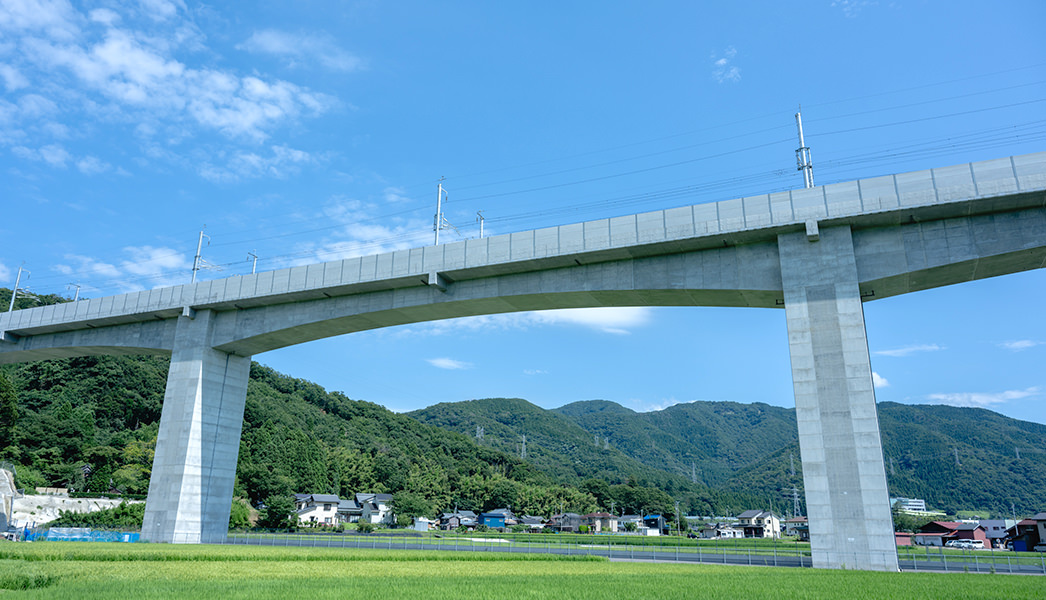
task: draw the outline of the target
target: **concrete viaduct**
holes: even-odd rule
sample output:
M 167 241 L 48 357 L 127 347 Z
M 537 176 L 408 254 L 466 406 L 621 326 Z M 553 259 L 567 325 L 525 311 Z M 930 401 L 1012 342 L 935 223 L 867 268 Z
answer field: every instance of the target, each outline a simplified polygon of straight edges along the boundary
M 382 327 L 465 316 L 558 308 L 617 306 L 723 306 L 785 309 L 814 566 L 896 571 L 897 563 L 862 303 L 908 292 L 1046 266 L 1046 152 L 482 238 L 0 314 L 0 363 L 100 354 L 170 353 L 171 360 L 142 535 L 155 542 L 193 543 L 222 541 L 227 529 L 251 356 L 267 351 L 316 339 Z

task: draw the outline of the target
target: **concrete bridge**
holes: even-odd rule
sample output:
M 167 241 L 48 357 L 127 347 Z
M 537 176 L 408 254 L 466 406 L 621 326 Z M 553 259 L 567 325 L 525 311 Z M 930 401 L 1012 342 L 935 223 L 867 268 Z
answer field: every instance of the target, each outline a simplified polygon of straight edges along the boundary
M 528 231 L 0 314 L 0 363 L 97 354 L 170 353 L 170 365 L 142 536 L 150 541 L 190 543 L 220 541 L 226 533 L 251 356 L 265 351 L 322 338 L 376 328 L 464 316 L 557 308 L 619 306 L 734 306 L 785 308 L 804 478 L 815 567 L 896 570 L 897 564 L 862 302 L 909 292 L 1046 266 L 1046 152 Z

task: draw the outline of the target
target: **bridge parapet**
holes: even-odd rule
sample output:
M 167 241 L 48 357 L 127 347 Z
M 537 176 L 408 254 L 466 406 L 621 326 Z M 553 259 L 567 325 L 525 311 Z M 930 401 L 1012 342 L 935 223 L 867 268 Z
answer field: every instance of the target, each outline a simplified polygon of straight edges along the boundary
M 775 239 L 781 232 L 804 227 L 807 223 L 846 224 L 859 228 L 1046 206 L 1046 156 L 1044 152 L 827 185 L 487 237 L 295 267 L 5 313 L 0 316 L 0 336 L 31 335 L 146 321 L 175 318 L 187 307 L 226 310 L 384 290 L 429 285 L 434 273 L 444 282 L 712 248 Z

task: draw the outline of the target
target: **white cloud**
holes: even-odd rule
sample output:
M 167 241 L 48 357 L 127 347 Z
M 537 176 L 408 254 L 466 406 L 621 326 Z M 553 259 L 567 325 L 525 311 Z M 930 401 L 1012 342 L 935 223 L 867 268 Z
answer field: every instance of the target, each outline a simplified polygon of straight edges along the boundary
M 17 69 L 9 65 L 0 63 L 0 77 L 3 81 L 4 85 L 8 92 L 16 91 L 23 88 L 28 87 L 29 83 L 25 76 Z
M 549 373 L 547 370 L 537 369 L 524 369 L 523 373 L 528 376 L 545 375 Z
M 1011 340 L 1009 341 L 999 343 L 998 346 L 1011 351 L 1016 352 L 1022 351 L 1045 343 L 1041 341 L 1031 340 Z
M 874 0 L 835 0 L 831 3 L 831 7 L 840 9 L 847 18 L 855 18 L 862 9 L 871 6 L 877 6 L 878 2 Z
M 1011 401 L 1039 395 L 1041 387 L 1031 387 L 1023 390 L 1013 390 L 996 393 L 978 393 L 974 392 L 956 393 L 947 393 L 929 394 L 928 399 L 944 404 L 961 407 L 985 407 L 997 404 L 1001 404 Z
M 459 370 L 470 369 L 473 365 L 470 363 L 460 361 L 445 357 L 443 358 L 438 358 L 426 359 L 426 362 L 437 368 L 449 370 Z
M 123 249 L 127 257 L 116 264 L 103 261 L 87 256 L 67 253 L 64 257 L 68 263 L 58 264 L 53 268 L 61 274 L 89 281 L 107 280 L 103 283 L 85 284 L 82 291 L 86 292 L 112 288 L 127 292 L 189 282 L 192 262 L 178 251 L 166 247 L 130 246 Z
M 249 52 L 274 55 L 284 60 L 288 67 L 298 67 L 318 64 L 330 70 L 350 72 L 362 69 L 365 63 L 358 57 L 342 49 L 327 34 L 307 33 L 296 34 L 270 29 L 254 32 L 250 38 L 238 47 Z
M 734 47 L 730 46 L 724 51 L 722 55 L 716 54 L 712 54 L 713 68 L 712 75 L 720 83 L 730 82 L 735 84 L 741 80 L 741 70 L 735 65 L 731 63 L 738 52 Z
M 940 351 L 947 348 L 934 344 L 923 344 L 919 345 L 911 345 L 895 349 L 882 350 L 873 352 L 876 355 L 894 357 L 905 357 L 915 353 Z
M 436 321 L 406 328 L 403 330 L 411 335 L 422 333 L 434 335 L 454 334 L 461 331 L 492 331 L 519 330 L 547 326 L 579 326 L 605 333 L 619 335 L 628 334 L 630 329 L 644 325 L 651 320 L 652 310 L 647 307 L 598 307 L 590 308 L 562 309 L 486 315 Z
M 52 38 L 64 40 L 76 37 L 79 33 L 79 24 L 83 19 L 67 0 L 6 0 L 0 3 L 0 31 L 30 32 L 36 34 L 43 33 Z
M 107 172 L 112 166 L 94 156 L 85 156 L 77 161 L 76 165 L 79 171 L 86 175 L 92 175 Z
M 0 281 L 7 281 L 11 278 L 12 270 L 2 263 L 0 263 Z M 14 284 L 12 280 L 10 287 L 14 288 Z
M 60 117 L 68 123 L 102 115 L 113 123 L 125 122 L 134 127 L 162 123 L 186 137 L 217 130 L 231 141 L 262 142 L 272 135 L 273 130 L 297 119 L 323 113 L 335 105 L 335 99 L 286 81 L 255 74 L 242 76 L 228 69 L 194 67 L 174 57 L 194 58 L 194 53 L 205 51 L 204 37 L 184 15 L 184 3 L 165 0 L 144 0 L 139 9 L 115 4 L 82 14 L 65 1 L 8 0 L 0 4 L 0 37 L 8 41 L 14 60 L 0 66 L 0 77 L 8 90 L 28 87 L 27 73 L 35 79 L 31 84 L 59 95 Z
M 317 162 L 309 153 L 284 146 L 270 146 L 269 154 L 264 156 L 256 152 L 241 151 L 233 153 L 223 166 L 205 162 L 199 164 L 198 171 L 201 176 L 213 182 L 226 183 L 263 177 L 282 179 L 299 172 L 302 166 Z
M 887 379 L 881 376 L 878 373 L 874 372 L 872 374 L 873 387 L 877 389 L 889 387 L 889 383 Z
M 59 168 L 65 168 L 67 163 L 72 159 L 71 155 L 61 146 L 56 144 L 50 144 L 36 149 L 32 149 L 22 146 L 18 146 L 11 149 L 13 153 L 21 158 L 46 163 L 51 166 Z

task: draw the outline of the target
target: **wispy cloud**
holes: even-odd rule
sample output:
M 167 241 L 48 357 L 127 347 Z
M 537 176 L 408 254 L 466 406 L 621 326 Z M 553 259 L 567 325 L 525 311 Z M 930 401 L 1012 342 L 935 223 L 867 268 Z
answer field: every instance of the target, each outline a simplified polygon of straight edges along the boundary
M 461 370 L 470 369 L 474 366 L 470 363 L 449 358 L 443 357 L 441 358 L 434 358 L 426 359 L 426 362 L 435 367 L 448 370 Z
M 889 387 L 889 381 L 885 378 L 880 375 L 876 372 L 872 372 L 873 387 L 877 389 Z
M 115 264 L 84 255 L 68 254 L 63 257 L 68 262 L 55 265 L 54 270 L 65 275 L 76 275 L 96 280 L 100 278 L 107 280 L 105 285 L 127 292 L 154 288 L 160 286 L 187 283 L 191 272 L 192 264 L 188 257 L 170 248 L 149 246 L 128 246 L 123 249 L 126 258 Z M 83 292 L 97 291 L 97 288 L 84 286 Z
M 11 279 L 12 270 L 4 264 L 0 262 L 0 281 L 7 281 Z M 10 288 L 14 288 L 13 281 L 11 281 Z
M 1046 342 L 1034 340 L 1011 340 L 996 344 L 1000 347 L 1015 352 L 1026 350 L 1046 343 Z
M 202 162 L 198 168 L 199 174 L 206 179 L 218 183 L 228 183 L 263 177 L 282 179 L 300 172 L 301 167 L 318 162 L 317 158 L 307 152 L 280 145 L 275 145 L 268 148 L 268 152 L 262 153 L 251 151 L 238 151 L 225 158 L 224 163 L 218 164 L 210 161 Z
M 741 79 L 741 70 L 732 62 L 737 54 L 737 50 L 731 45 L 722 54 L 714 53 L 711 57 L 713 67 L 712 76 L 720 83 L 738 83 Z
M 545 375 L 549 373 L 547 370 L 535 369 L 524 369 L 523 374 L 529 376 Z
M 408 328 L 409 334 L 426 333 L 434 335 L 454 334 L 463 331 L 476 331 L 523 330 L 537 327 L 554 326 L 581 327 L 613 335 L 628 335 L 632 329 L 646 325 L 652 317 L 652 309 L 645 307 L 600 307 L 596 308 L 563 309 L 476 316 L 432 322 Z
M 365 66 L 363 60 L 339 47 L 331 36 L 323 33 L 293 33 L 271 29 L 265 29 L 253 33 L 250 38 L 237 47 L 248 52 L 267 54 L 281 58 L 287 66 L 296 68 L 318 64 L 328 69 L 345 72 L 360 70 Z
M 831 7 L 841 10 L 846 18 L 855 18 L 864 8 L 878 5 L 877 0 L 833 0 Z
M 934 344 L 921 344 L 919 345 L 910 345 L 899 348 L 875 351 L 873 354 L 881 356 L 898 357 L 905 357 L 917 353 L 941 351 L 947 348 Z
M 985 407 L 1039 395 L 1042 389 L 1036 386 L 1020 390 L 1012 390 L 995 393 L 983 393 L 971 392 L 930 394 L 927 399 L 944 404 L 961 407 Z
M 290 150 L 277 156 L 237 149 L 244 144 L 251 146 L 267 141 L 280 126 L 324 113 L 342 104 L 329 96 L 285 80 L 256 73 L 241 74 L 232 69 L 193 63 L 194 58 L 214 54 L 179 0 L 147 0 L 82 11 L 62 0 L 24 0 L 0 3 L 0 81 L 8 91 L 26 92 L 18 100 L 0 101 L 0 138 L 24 149 L 17 156 L 62 168 L 73 162 L 85 174 L 97 174 L 102 163 L 46 152 L 56 146 L 57 138 L 77 129 L 80 122 L 104 119 L 109 127 L 127 126 L 138 134 L 151 159 L 176 160 L 178 144 L 186 138 L 219 133 L 220 147 L 213 153 L 228 156 L 224 165 L 214 162 L 198 170 L 204 178 L 226 180 L 231 176 L 280 177 L 287 165 L 304 162 Z M 327 64 L 346 69 L 351 57 L 327 47 Z M 304 51 L 316 47 L 305 42 Z

